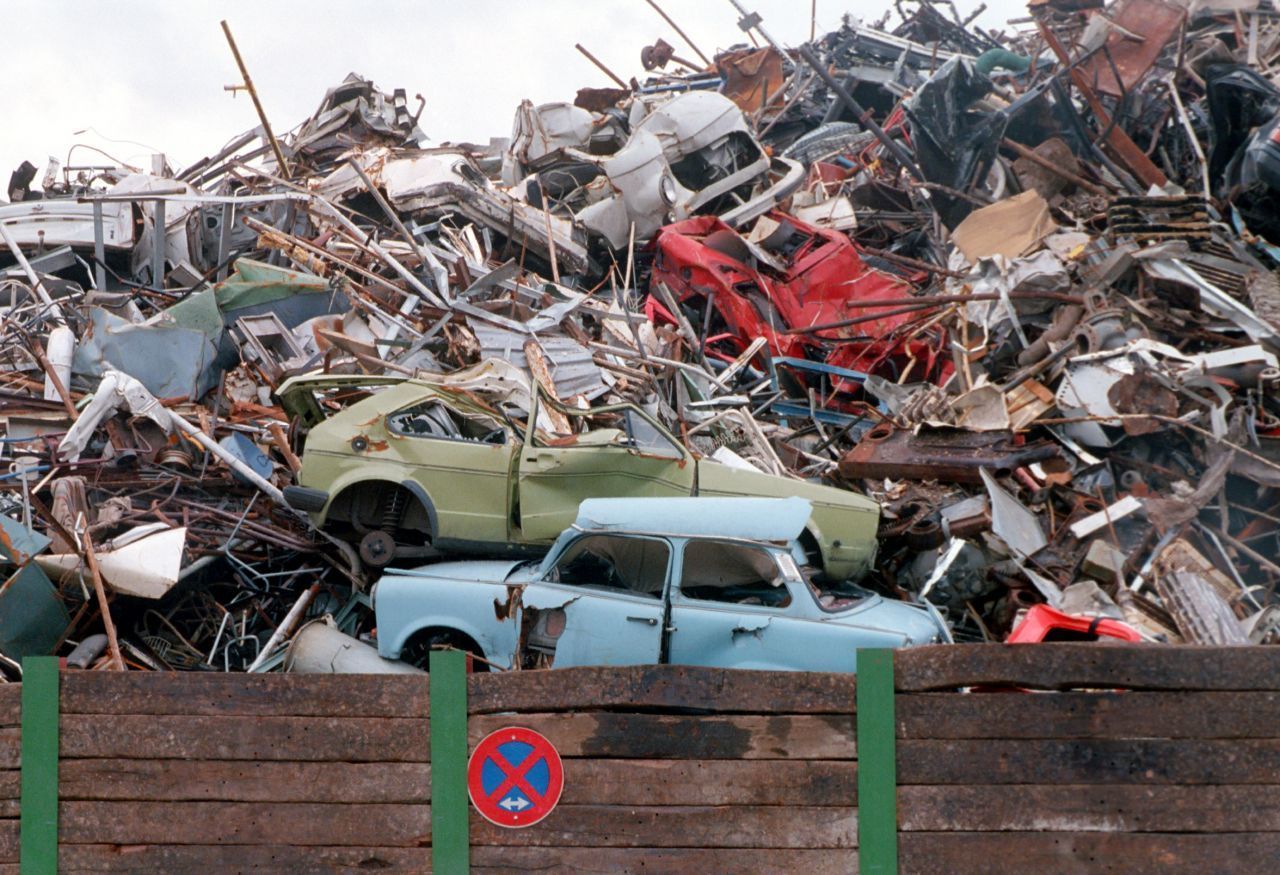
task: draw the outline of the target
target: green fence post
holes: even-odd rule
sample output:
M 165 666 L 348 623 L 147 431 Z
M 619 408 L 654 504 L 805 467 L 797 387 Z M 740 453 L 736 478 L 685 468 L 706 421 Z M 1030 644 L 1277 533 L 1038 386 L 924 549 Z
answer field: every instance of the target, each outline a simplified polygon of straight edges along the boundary
M 432 870 L 439 875 L 462 875 L 469 871 L 469 807 L 467 787 L 467 689 L 466 654 L 459 651 L 431 651 L 429 658 L 429 720 L 431 771 Z
M 894 651 L 890 649 L 861 649 L 857 656 L 856 701 L 856 743 L 857 747 L 859 868 L 861 875 L 895 875 L 898 871 L 897 847 L 896 732 L 894 708 Z
M 20 875 L 56 875 L 58 846 L 59 673 L 59 659 L 51 656 L 24 658 L 21 708 Z

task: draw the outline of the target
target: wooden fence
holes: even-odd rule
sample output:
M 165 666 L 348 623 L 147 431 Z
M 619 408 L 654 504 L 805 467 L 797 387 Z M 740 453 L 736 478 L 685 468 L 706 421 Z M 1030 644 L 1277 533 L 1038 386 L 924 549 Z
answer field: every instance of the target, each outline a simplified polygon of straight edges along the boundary
M 751 872 L 1088 873 L 1280 872 L 1280 648 L 1149 648 L 1067 644 L 945 647 L 863 654 L 858 676 L 725 671 L 679 667 L 604 668 L 462 676 L 459 661 L 444 653 L 430 682 L 406 676 L 320 676 L 57 672 L 54 665 L 29 661 L 26 686 L 0 685 L 0 873 L 74 872 L 399 871 Z M 465 757 L 481 736 L 509 724 L 530 727 L 549 737 L 565 759 L 565 790 L 559 806 L 545 821 L 524 829 L 497 828 L 470 809 L 465 796 Z

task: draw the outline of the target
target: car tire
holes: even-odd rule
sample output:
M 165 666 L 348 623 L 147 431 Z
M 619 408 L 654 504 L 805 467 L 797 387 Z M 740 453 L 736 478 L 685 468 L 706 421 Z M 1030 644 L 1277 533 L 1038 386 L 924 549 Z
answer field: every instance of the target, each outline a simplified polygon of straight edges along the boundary
M 401 650 L 400 661 L 412 665 L 425 671 L 429 671 L 429 656 L 432 650 L 441 649 L 450 649 L 461 650 L 474 657 L 483 657 L 482 652 L 476 643 L 466 635 L 455 630 L 438 628 L 420 631 L 409 638 Z M 488 664 L 479 659 L 468 660 L 468 671 L 474 673 L 488 672 L 489 668 Z
M 859 150 L 874 140 L 875 135 L 865 131 L 860 125 L 850 122 L 831 122 L 822 125 L 800 137 L 783 152 L 784 157 L 795 159 L 807 165 L 816 160 L 847 151 Z

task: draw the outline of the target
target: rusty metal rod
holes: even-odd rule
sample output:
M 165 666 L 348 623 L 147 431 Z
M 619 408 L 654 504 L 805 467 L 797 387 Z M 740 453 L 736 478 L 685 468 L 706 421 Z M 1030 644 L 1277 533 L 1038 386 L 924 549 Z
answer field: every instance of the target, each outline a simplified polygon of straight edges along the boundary
M 71 419 L 76 420 L 80 415 L 71 398 L 69 390 L 63 382 L 56 369 L 47 357 L 44 349 L 38 338 L 33 335 L 28 335 L 26 339 L 29 349 L 48 377 Z
M 629 86 L 580 43 L 575 43 L 575 48 L 618 85 L 622 89 L 630 91 Z
M 82 535 L 83 541 L 84 559 L 92 577 L 96 597 L 102 617 L 104 627 L 108 640 L 109 650 L 114 667 L 123 672 L 126 668 L 120 649 L 115 626 L 108 607 L 104 584 L 91 535 L 86 527 Z
M 658 4 L 653 0 L 647 0 L 648 4 L 662 17 L 665 22 L 675 30 L 678 35 L 686 42 L 708 67 L 713 66 L 713 62 L 706 56 L 690 38 Z
M 290 178 L 288 166 L 278 142 L 273 132 L 248 71 L 239 51 L 226 20 L 222 20 L 220 24 L 241 74 L 243 78 L 244 88 L 249 94 L 277 161 L 279 172 L 286 181 Z
M 905 256 L 877 248 L 859 244 L 860 251 L 906 266 L 938 275 L 954 278 L 964 278 L 967 274 L 955 271 L 917 259 Z
M 853 111 L 858 122 L 870 130 L 904 169 L 918 181 L 925 182 L 925 177 L 901 146 L 887 134 L 883 128 L 872 118 L 869 111 L 863 108 L 831 74 L 807 44 L 799 48 L 800 55 L 815 71 L 841 102 Z
M 948 304 L 976 301 L 994 301 L 1003 300 L 1004 296 L 998 293 L 983 293 L 979 294 L 961 294 L 869 300 L 865 301 L 845 301 L 845 307 L 852 309 L 861 309 L 891 306 L 904 306 L 907 311 L 932 308 Z M 875 315 L 869 318 L 861 317 L 806 327 L 785 329 L 781 334 L 805 334 L 857 324 L 891 315 L 887 313 Z M 1050 292 L 1012 292 L 1007 295 L 1013 299 L 1038 300 L 1051 300 L 1080 305 L 1084 303 L 1084 297 Z

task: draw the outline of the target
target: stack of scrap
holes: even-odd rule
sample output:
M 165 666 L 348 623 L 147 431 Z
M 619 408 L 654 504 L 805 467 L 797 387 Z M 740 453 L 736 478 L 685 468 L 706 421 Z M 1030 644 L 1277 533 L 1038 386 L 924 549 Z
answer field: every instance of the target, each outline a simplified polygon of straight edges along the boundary
M 856 580 L 860 594 L 931 604 L 960 642 L 1122 638 L 1171 644 L 1274 644 L 1280 626 L 1280 18 L 1256 1 L 1036 0 L 1004 30 L 981 29 L 946 2 L 907 0 L 874 25 L 853 19 L 799 47 L 777 44 L 760 17 L 726 5 L 726 49 L 714 55 L 638 34 L 636 77 L 583 88 L 572 101 L 516 106 L 511 136 L 488 144 L 428 144 L 405 95 L 353 74 L 327 91 L 313 115 L 279 138 L 266 121 L 191 165 L 16 168 L 0 211 L 0 676 L 18 679 L 23 656 L 55 653 L 85 667 L 266 672 L 284 667 L 288 642 L 313 618 L 351 639 L 374 640 L 371 588 L 386 567 L 414 567 L 460 556 L 537 557 L 574 518 L 583 498 L 634 495 L 836 496 L 844 509 L 806 549 L 812 575 Z M 578 448 L 579 457 L 551 478 L 536 448 Z

